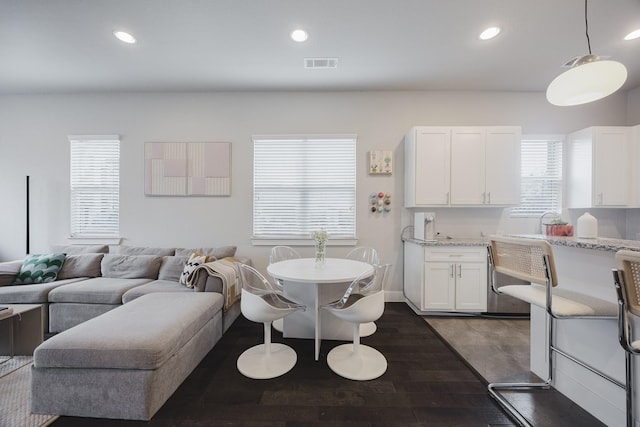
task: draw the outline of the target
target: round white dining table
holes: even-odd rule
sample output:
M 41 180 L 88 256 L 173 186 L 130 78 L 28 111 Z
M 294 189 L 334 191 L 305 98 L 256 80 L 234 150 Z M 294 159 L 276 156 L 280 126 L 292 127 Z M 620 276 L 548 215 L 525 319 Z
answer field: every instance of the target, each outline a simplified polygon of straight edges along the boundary
M 349 284 L 356 278 L 362 275 L 368 276 L 374 273 L 374 267 L 367 263 L 348 259 L 336 258 L 327 258 L 323 267 L 317 267 L 314 258 L 300 258 L 281 261 L 269 265 L 266 270 L 271 276 L 282 281 L 285 296 L 307 306 L 306 310 L 296 312 L 284 318 L 283 325 L 283 333 L 285 338 L 313 338 L 315 342 L 315 360 L 319 359 L 320 339 L 329 339 L 348 340 L 352 338 L 352 325 L 328 313 L 321 313 L 320 306 L 338 300 L 344 293 Z

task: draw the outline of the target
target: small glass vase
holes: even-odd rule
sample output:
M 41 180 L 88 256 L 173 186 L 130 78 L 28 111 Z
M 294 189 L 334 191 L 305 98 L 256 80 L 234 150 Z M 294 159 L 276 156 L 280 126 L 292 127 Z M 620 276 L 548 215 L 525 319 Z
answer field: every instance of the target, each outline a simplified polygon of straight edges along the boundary
M 320 268 L 318 269 L 324 268 L 325 264 L 325 244 L 323 243 L 316 243 L 315 246 L 315 268 Z

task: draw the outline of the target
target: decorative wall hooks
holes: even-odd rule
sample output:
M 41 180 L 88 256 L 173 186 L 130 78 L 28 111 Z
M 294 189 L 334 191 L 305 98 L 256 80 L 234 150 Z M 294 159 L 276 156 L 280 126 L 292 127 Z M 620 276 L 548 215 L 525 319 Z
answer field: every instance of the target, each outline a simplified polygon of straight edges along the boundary
M 391 194 L 382 192 L 373 192 L 369 195 L 370 209 L 371 213 L 380 213 L 387 212 L 387 213 L 391 211 Z

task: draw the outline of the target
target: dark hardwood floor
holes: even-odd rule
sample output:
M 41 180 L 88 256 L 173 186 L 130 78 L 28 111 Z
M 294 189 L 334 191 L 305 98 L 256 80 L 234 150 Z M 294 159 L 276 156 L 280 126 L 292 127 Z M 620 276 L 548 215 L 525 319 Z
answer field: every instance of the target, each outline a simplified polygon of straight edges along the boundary
M 362 339 L 363 343 L 379 349 L 388 359 L 388 370 L 381 378 L 372 381 L 358 382 L 344 379 L 334 374 L 326 364 L 326 353 L 341 342 L 323 341 L 319 362 L 313 360 L 313 340 L 284 339 L 298 353 L 298 363 L 288 374 L 272 380 L 253 380 L 243 377 L 236 369 L 236 359 L 245 349 L 262 341 L 262 325 L 250 322 L 241 316 L 188 378 L 149 422 L 62 417 L 53 423 L 53 427 L 76 426 L 311 426 L 318 425 L 369 426 L 513 426 L 512 422 L 488 395 L 485 381 L 460 358 L 431 328 L 421 317 L 416 315 L 403 303 L 387 303 L 384 315 L 377 322 L 378 330 L 374 335 Z M 283 342 L 282 335 L 274 331 L 274 341 Z M 557 403 L 544 402 L 552 406 Z

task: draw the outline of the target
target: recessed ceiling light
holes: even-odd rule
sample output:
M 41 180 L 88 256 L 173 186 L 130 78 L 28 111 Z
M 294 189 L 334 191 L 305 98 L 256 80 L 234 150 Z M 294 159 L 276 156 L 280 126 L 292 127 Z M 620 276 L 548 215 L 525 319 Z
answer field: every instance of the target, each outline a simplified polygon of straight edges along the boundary
M 308 38 L 308 33 L 305 31 L 301 29 L 297 29 L 293 31 L 292 31 L 290 35 L 291 39 L 297 42 L 303 42 L 307 40 Z
M 489 27 L 482 32 L 479 37 L 482 40 L 488 40 L 493 38 L 497 36 L 501 31 L 502 30 L 498 27 Z
M 125 43 L 132 44 L 136 43 L 136 40 L 134 36 L 133 36 L 129 33 L 122 31 L 115 30 L 113 33 L 116 38 Z
M 638 29 L 631 32 L 624 37 L 624 40 L 631 40 L 635 39 L 640 38 L 640 29 Z

